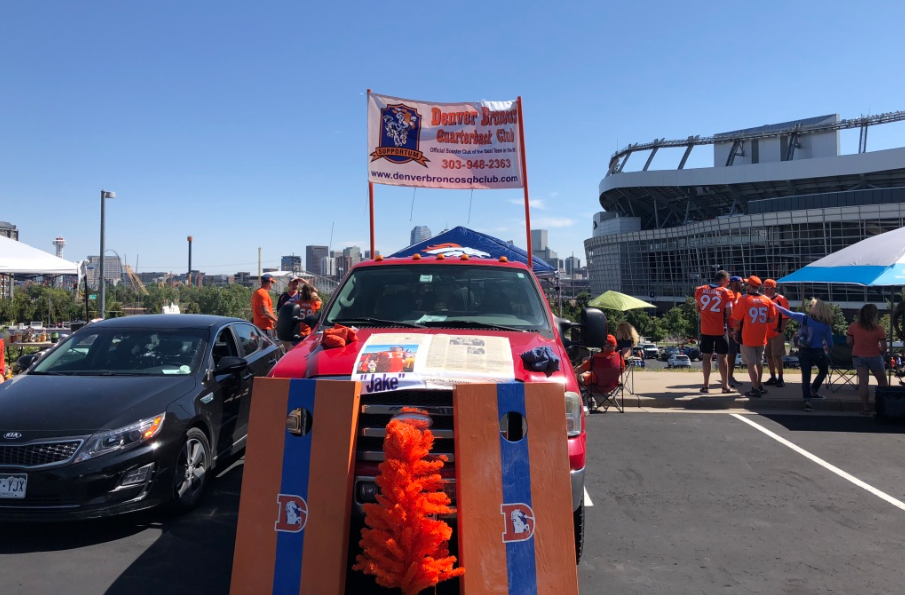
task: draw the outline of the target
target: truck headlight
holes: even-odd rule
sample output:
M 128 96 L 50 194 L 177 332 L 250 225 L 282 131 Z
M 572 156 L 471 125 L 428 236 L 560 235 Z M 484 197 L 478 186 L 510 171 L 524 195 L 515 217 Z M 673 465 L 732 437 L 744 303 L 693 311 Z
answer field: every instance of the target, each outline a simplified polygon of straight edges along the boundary
M 567 430 L 568 437 L 574 437 L 580 435 L 583 411 L 582 400 L 578 393 L 567 391 L 565 395 L 566 410 Z
M 129 447 L 153 438 L 160 432 L 166 414 L 161 414 L 151 418 L 145 419 L 117 429 L 93 434 L 85 443 L 74 462 L 80 462 Z

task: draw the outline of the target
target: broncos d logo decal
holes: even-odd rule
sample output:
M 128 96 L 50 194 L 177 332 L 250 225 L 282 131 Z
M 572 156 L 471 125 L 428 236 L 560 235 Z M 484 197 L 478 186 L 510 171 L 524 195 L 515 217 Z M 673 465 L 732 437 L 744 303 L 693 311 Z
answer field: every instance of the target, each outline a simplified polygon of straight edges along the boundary
M 279 494 L 277 500 L 279 507 L 277 520 L 274 527 L 275 531 L 290 532 L 300 532 L 305 528 L 308 516 L 308 507 L 306 501 L 299 496 L 288 494 Z
M 504 519 L 504 531 L 502 535 L 502 540 L 504 543 L 520 541 L 524 541 L 532 538 L 535 528 L 535 516 L 533 510 L 529 505 L 522 503 L 516 503 L 512 504 L 502 504 L 500 508 Z

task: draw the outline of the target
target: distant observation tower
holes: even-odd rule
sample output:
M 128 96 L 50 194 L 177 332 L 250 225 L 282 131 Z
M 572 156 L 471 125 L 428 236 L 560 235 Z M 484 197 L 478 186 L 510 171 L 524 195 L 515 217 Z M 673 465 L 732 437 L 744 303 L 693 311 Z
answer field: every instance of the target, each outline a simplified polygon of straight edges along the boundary
M 56 256 L 59 258 L 63 258 L 64 247 L 66 243 L 62 236 L 57 236 L 55 240 L 52 242 L 56 249 Z
M 66 242 L 62 236 L 57 236 L 55 240 L 52 242 L 56 249 L 56 256 L 59 258 L 63 258 L 64 247 Z M 62 287 L 63 283 L 63 276 L 58 276 L 53 280 L 53 285 L 58 288 Z

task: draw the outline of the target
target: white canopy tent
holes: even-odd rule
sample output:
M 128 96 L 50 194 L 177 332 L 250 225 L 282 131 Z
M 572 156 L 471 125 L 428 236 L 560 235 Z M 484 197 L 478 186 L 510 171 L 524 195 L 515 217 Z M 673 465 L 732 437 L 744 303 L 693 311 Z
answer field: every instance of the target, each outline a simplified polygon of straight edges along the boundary
M 15 275 L 79 275 L 81 266 L 77 263 L 68 261 L 15 240 L 0 235 L 0 274 Z

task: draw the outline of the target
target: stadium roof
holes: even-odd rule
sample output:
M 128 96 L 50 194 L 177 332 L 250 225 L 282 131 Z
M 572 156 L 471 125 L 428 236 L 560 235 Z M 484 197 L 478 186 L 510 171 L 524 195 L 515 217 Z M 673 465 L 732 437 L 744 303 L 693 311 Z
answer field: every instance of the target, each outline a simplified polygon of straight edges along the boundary
M 825 193 L 876 188 L 905 187 L 905 148 L 866 152 L 867 126 L 905 120 L 905 110 L 850 120 L 837 120 L 836 116 L 825 116 L 719 134 L 711 137 L 691 137 L 683 141 L 656 140 L 651 143 L 630 145 L 612 156 L 609 171 L 599 185 L 599 201 L 604 210 L 624 216 L 642 218 L 642 229 L 667 227 L 729 215 L 748 213 L 751 201 Z M 732 164 L 731 156 L 726 167 L 683 169 L 692 147 L 702 144 L 731 143 L 754 139 L 791 136 L 793 146 L 796 135 L 831 132 L 861 126 L 861 140 L 857 154 L 807 158 L 749 164 Z M 647 170 L 658 148 L 686 146 L 686 152 L 677 170 Z M 622 167 L 633 152 L 651 150 L 643 171 L 623 172 Z

